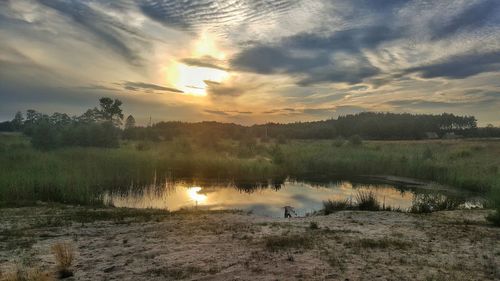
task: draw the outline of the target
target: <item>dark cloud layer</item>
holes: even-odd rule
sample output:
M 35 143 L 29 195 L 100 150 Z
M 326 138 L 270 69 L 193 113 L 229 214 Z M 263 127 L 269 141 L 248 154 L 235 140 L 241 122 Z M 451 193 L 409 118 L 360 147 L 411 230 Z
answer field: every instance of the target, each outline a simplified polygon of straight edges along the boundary
M 455 79 L 467 78 L 467 77 L 487 72 L 495 72 L 500 70 L 500 51 L 493 51 L 495 52 L 475 53 L 469 53 L 450 57 L 430 64 L 412 68 L 406 70 L 407 73 L 416 72 L 420 73 L 423 78 L 430 78 L 443 77 Z
M 143 90 L 146 91 L 153 91 L 168 92 L 179 93 L 183 93 L 183 91 L 181 90 L 169 87 L 166 87 L 154 84 L 141 82 L 135 82 L 127 81 L 122 84 L 125 89 L 133 91 Z
M 191 66 L 195 66 L 202 67 L 218 69 L 223 70 L 227 70 L 226 68 L 222 66 L 223 62 L 217 59 L 210 56 L 203 56 L 205 57 L 197 58 L 187 58 L 181 59 L 181 62 Z

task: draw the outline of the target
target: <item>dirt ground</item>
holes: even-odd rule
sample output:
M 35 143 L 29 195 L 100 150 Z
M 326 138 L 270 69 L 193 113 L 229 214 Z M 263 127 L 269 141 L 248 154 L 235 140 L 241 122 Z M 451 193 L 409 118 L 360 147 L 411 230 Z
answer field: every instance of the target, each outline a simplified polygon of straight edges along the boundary
M 74 250 L 75 258 L 70 269 L 75 275 L 64 280 L 314 280 L 500 280 L 500 228 L 491 227 L 483 218 L 488 211 L 480 210 L 447 211 L 424 215 L 390 212 L 343 211 L 327 216 L 285 219 L 266 218 L 235 211 L 212 212 L 189 210 L 172 213 L 151 210 L 109 209 L 93 209 L 65 206 L 0 209 L 0 280 L 8 278 L 10 272 L 21 269 L 38 268 L 49 273 L 56 271 L 56 261 L 51 251 L 52 244 L 68 241 Z

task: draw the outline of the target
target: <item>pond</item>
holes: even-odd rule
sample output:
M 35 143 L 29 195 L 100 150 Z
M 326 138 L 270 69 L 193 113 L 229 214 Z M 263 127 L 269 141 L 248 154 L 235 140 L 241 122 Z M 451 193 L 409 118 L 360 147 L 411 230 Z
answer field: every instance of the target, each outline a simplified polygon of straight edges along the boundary
M 431 187 L 434 193 L 460 201 L 460 206 L 466 208 L 481 207 L 481 199 L 476 195 L 434 185 L 390 183 L 375 181 L 370 182 L 364 181 L 343 180 L 327 183 L 312 183 L 287 180 L 283 183 L 270 185 L 244 185 L 207 183 L 188 181 L 168 181 L 163 184 L 137 188 L 119 192 L 108 192 L 105 196 L 105 200 L 116 207 L 167 209 L 173 211 L 185 208 L 195 207 L 212 210 L 237 209 L 251 212 L 257 215 L 272 217 L 282 217 L 284 213 L 284 206 L 292 206 L 299 217 L 322 209 L 324 200 L 356 200 L 356 194 L 361 191 L 370 191 L 374 193 L 381 204 L 405 211 L 409 209 L 414 201 L 419 195 L 429 194 Z

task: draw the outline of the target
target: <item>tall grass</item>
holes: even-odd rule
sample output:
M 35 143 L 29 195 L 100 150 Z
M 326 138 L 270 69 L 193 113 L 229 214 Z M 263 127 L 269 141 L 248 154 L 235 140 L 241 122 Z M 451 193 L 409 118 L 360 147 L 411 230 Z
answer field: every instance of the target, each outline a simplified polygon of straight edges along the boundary
M 26 138 L 21 135 L 0 135 L 0 204 L 20 204 L 37 200 L 84 204 L 104 204 L 103 195 L 106 190 L 117 189 L 128 190 L 132 187 L 163 183 L 166 179 L 193 178 L 241 182 L 266 182 L 270 179 L 281 179 L 286 178 L 327 180 L 334 176 L 379 175 L 394 175 L 430 180 L 468 190 L 484 192 L 500 186 L 500 143 L 481 141 L 365 142 L 359 145 L 349 145 L 333 146 L 331 141 L 293 141 L 282 144 L 258 142 L 241 143 L 229 140 L 221 140 L 217 145 L 205 146 L 202 140 L 176 139 L 172 141 L 145 143 L 130 142 L 124 143 L 117 149 L 72 147 L 43 152 L 33 149 Z

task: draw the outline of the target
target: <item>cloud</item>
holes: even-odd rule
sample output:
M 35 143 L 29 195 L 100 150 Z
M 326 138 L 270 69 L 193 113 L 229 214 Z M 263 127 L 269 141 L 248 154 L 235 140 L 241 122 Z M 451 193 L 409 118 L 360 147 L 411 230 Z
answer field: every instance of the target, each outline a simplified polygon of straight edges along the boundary
M 87 4 L 90 2 L 78 1 L 44 0 L 39 0 L 39 3 L 56 11 L 63 15 L 91 34 L 100 41 L 104 43 L 127 60 L 130 64 L 139 66 L 144 63 L 138 51 L 131 47 L 132 35 L 134 40 L 138 40 L 138 32 L 133 32 L 131 28 L 113 20 L 112 18 L 94 9 Z M 149 44 L 144 40 L 140 40 L 141 46 Z
M 203 27 L 221 27 L 246 23 L 247 24 L 257 22 L 261 24 L 267 20 L 272 20 L 272 18 L 287 11 L 298 4 L 296 1 L 282 0 L 266 1 L 268 0 L 254 0 L 250 1 L 246 0 L 226 1 L 200 0 L 174 1 L 164 0 L 141 0 L 139 6 L 143 13 L 152 19 L 165 25 L 177 28 L 192 30 Z
M 183 91 L 175 88 L 167 87 L 162 86 L 154 84 L 141 82 L 133 82 L 127 81 L 123 83 L 122 82 L 123 87 L 128 90 L 135 91 L 143 90 L 144 91 L 153 91 L 168 92 L 179 93 L 183 93 Z
M 500 6 L 497 0 L 485 0 L 483 1 L 471 2 L 470 4 L 464 7 L 459 12 L 454 14 L 449 11 L 448 12 L 451 16 L 444 15 L 444 17 L 433 20 L 430 25 L 433 39 L 440 39 L 451 36 L 458 32 L 472 31 L 491 23 L 496 19 L 498 22 L 498 17 L 500 13 Z
M 230 115 L 224 111 L 217 110 L 213 110 L 205 109 L 204 112 L 215 115 L 221 115 L 225 116 Z
M 500 69 L 500 51 L 492 51 L 494 52 L 478 53 L 468 53 L 454 56 L 422 66 L 410 68 L 404 72 L 409 73 L 417 72 L 424 78 L 431 78 L 442 77 L 454 79 L 459 79 L 468 77 L 486 72 L 498 72 Z
M 337 31 L 327 35 L 323 35 L 311 33 L 302 33 L 281 39 L 277 44 L 260 44 L 244 49 L 233 57 L 230 63 L 233 68 L 243 71 L 248 71 L 263 74 L 273 74 L 280 73 L 300 75 L 304 77 L 299 79 L 298 84 L 302 86 L 326 82 L 342 82 L 354 84 L 379 74 L 380 70 L 371 63 L 362 52 L 366 49 L 373 49 L 384 43 L 402 38 L 404 32 L 400 29 L 380 26 L 367 26 Z
M 222 61 L 210 56 L 204 56 L 200 58 L 187 58 L 181 59 L 181 62 L 191 66 L 195 66 L 202 67 L 218 69 L 222 70 L 226 70 L 228 69 L 222 66 L 223 62 Z

